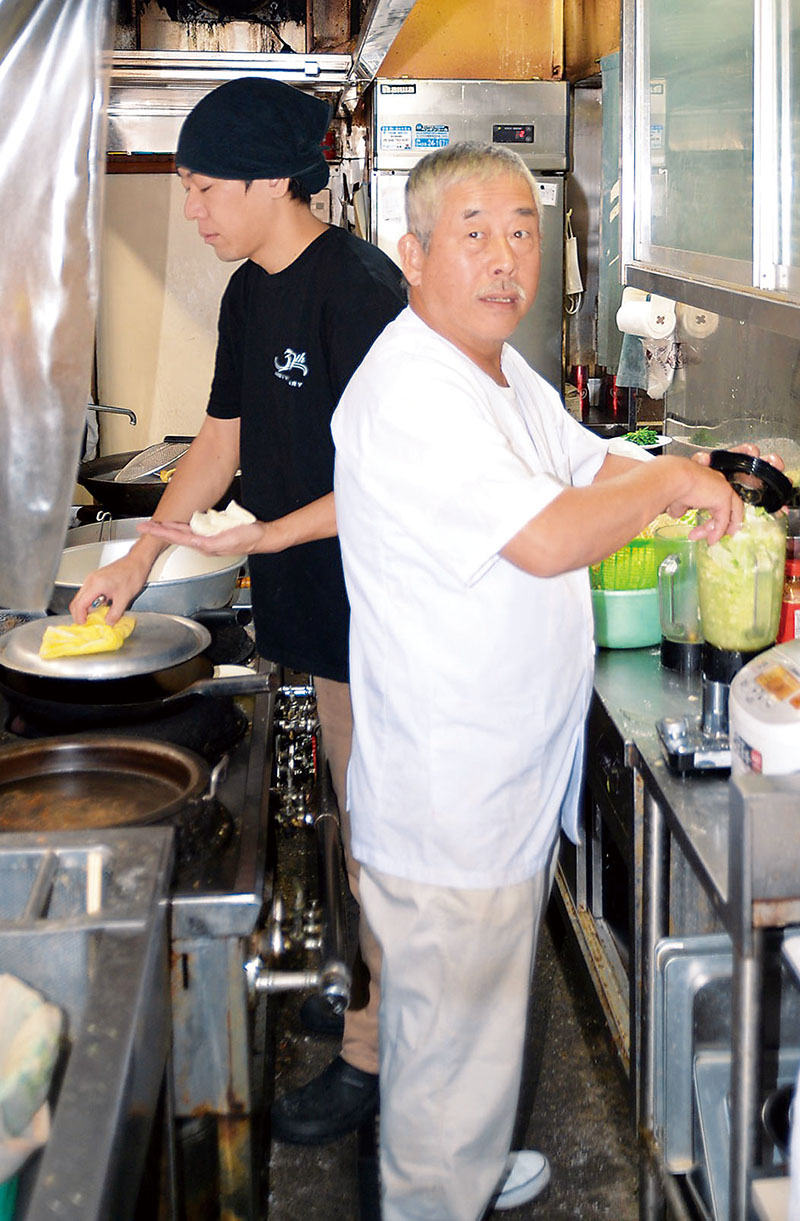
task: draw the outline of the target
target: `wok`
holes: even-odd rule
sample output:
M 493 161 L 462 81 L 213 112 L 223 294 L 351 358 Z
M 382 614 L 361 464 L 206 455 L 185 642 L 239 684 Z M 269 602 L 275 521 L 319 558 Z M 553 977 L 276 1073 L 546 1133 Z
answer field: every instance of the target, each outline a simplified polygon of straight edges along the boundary
M 134 611 L 162 611 L 177 615 L 190 616 L 203 609 L 217 609 L 228 605 L 235 594 L 237 577 L 245 556 L 211 556 L 185 546 L 169 546 L 156 560 L 147 583 L 131 604 Z M 89 573 L 127 554 L 135 541 L 134 536 L 105 542 L 86 543 L 65 549 L 57 571 L 49 608 L 58 613 L 65 612 Z
M 158 476 L 147 477 L 130 483 L 115 482 L 115 476 L 128 462 L 142 451 L 134 450 L 104 456 L 78 464 L 77 482 L 90 493 L 100 505 L 118 517 L 151 517 L 156 508 L 166 485 Z M 212 507 L 224 509 L 231 498 L 240 500 L 239 478 L 237 474 L 224 496 Z M 191 440 L 191 438 L 166 437 L 165 441 Z
M 202 796 L 209 787 L 210 773 L 206 762 L 192 752 L 167 744 L 147 740 L 87 734 L 0 748 L 0 831 L 36 832 L 146 824 L 169 818 Z
M 88 725 L 118 724 L 167 715 L 198 697 L 261 693 L 276 688 L 275 675 L 246 674 L 215 677 L 213 664 L 201 654 L 211 641 L 209 630 L 190 619 L 152 612 L 136 614 L 136 628 L 119 651 L 44 661 L 38 654 L 45 627 L 72 623 L 69 615 L 37 619 L 12 629 L 0 638 L 0 687 L 15 710 L 41 724 L 62 729 L 65 721 Z

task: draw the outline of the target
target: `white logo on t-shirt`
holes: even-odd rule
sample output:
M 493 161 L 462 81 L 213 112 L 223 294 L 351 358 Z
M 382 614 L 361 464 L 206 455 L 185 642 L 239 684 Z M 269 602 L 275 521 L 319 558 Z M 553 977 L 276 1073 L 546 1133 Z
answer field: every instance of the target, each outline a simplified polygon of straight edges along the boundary
M 292 386 L 302 386 L 302 381 L 291 376 L 294 371 L 301 372 L 304 378 L 308 375 L 308 368 L 306 364 L 306 352 L 298 353 L 288 347 L 284 353 L 284 359 L 281 364 L 277 358 L 273 358 L 277 377 L 288 382 Z

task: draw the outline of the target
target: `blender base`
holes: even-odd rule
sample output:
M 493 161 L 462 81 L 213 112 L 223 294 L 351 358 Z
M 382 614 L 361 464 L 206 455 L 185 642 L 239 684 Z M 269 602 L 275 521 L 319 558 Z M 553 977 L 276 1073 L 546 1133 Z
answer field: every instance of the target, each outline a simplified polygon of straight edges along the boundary
M 727 735 L 709 735 L 703 732 L 701 718 L 663 718 L 655 723 L 663 756 L 671 770 L 680 776 L 706 774 L 724 775 L 730 771 L 731 761 L 730 743 Z
M 703 648 L 702 642 L 693 642 L 677 641 L 662 635 L 660 650 L 660 660 L 662 667 L 681 674 L 694 674 L 700 671 Z

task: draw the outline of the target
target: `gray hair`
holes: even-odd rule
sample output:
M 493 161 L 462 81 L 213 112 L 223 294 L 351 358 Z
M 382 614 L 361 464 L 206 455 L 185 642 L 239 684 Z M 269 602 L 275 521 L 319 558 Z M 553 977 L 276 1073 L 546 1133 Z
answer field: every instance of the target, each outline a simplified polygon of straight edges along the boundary
M 475 178 L 484 181 L 510 174 L 524 180 L 529 187 L 536 210 L 541 233 L 541 207 L 539 191 L 534 179 L 521 157 L 515 151 L 499 145 L 485 145 L 475 142 L 459 142 L 426 155 L 411 170 L 405 187 L 405 199 L 408 229 L 419 241 L 424 251 L 428 250 L 430 239 L 440 214 L 444 195 L 449 188 Z

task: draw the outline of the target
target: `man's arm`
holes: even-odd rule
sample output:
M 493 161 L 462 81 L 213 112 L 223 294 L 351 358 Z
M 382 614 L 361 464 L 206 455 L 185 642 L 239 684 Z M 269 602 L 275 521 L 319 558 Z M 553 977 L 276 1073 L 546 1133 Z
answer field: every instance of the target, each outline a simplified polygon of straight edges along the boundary
M 160 500 L 153 520 L 177 520 L 186 522 L 194 511 L 207 509 L 218 501 L 229 486 L 239 464 L 239 420 L 206 417 L 199 433 L 178 465 Z M 153 564 L 168 542 L 154 535 L 143 535 L 123 558 L 90 574 L 70 604 L 70 611 L 76 623 L 83 623 L 93 602 L 102 597 L 109 605 L 107 623 L 114 624 L 146 582 Z
M 678 518 L 690 508 L 705 509 L 710 515 L 708 521 L 691 532 L 693 537 L 706 537 L 710 543 L 740 527 L 743 511 L 743 503 L 723 475 L 689 459 L 664 456 L 645 463 L 608 453 L 591 486 L 580 488 L 567 488 L 529 522 L 501 550 L 502 557 L 533 575 L 547 577 L 596 563 L 626 544 L 662 511 Z
M 146 536 L 168 543 L 190 546 L 207 554 L 215 555 L 275 553 L 300 544 L 336 536 L 337 528 L 333 492 L 328 494 L 280 518 L 267 522 L 259 521 L 227 530 L 213 536 L 203 536 L 193 533 L 188 525 L 181 522 L 156 519 L 139 527 Z

